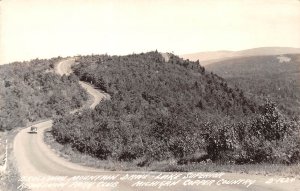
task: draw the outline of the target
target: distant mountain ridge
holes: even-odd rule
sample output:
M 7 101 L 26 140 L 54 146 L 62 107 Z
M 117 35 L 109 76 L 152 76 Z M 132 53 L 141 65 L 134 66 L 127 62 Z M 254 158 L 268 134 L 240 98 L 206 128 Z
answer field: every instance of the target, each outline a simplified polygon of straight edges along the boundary
M 257 48 L 249 49 L 238 51 L 225 51 L 227 50 L 216 51 L 202 52 L 187 54 L 181 55 L 181 57 L 194 61 L 199 60 L 201 63 L 201 65 L 207 65 L 216 62 L 229 59 L 229 58 L 244 57 L 252 56 L 269 55 L 291 54 L 299 54 L 300 52 L 300 48 L 284 47 L 261 47 Z
M 300 74 L 300 54 L 285 54 L 283 57 L 282 54 L 276 55 L 239 57 L 228 59 L 210 64 L 205 67 L 208 70 L 213 72 L 227 80 L 229 84 L 233 84 L 243 89 L 247 95 L 249 94 L 255 97 L 268 97 L 277 103 L 280 109 L 290 116 L 293 116 L 299 119 L 300 113 L 300 88 L 299 84 Z

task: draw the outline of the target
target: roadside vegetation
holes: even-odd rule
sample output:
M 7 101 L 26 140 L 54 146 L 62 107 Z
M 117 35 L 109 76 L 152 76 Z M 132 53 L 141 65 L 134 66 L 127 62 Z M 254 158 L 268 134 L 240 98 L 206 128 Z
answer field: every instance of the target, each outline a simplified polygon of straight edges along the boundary
M 17 167 L 15 162 L 15 158 L 13 154 L 13 141 L 15 136 L 18 132 L 18 129 L 14 129 L 10 131 L 0 132 L 0 150 L 1 156 L 3 153 L 3 157 L 1 159 L 1 165 L 5 164 L 4 163 L 4 154 L 6 150 L 6 139 L 7 141 L 8 150 L 7 161 L 7 166 L 5 171 L 0 172 L 0 190 L 6 191 L 7 190 L 19 190 L 18 188 L 21 184 L 20 178 L 20 174 L 18 172 Z
M 232 164 L 277 163 L 290 164 L 299 162 L 300 154 L 299 125 L 296 120 L 290 119 L 280 112 L 275 103 L 267 100 L 259 104 L 245 96 L 242 90 L 233 85 L 229 85 L 224 79 L 215 74 L 208 72 L 197 62 L 188 61 L 171 54 L 167 63 L 158 51 L 124 56 L 111 56 L 103 55 L 83 56 L 77 59 L 79 64 L 73 68 L 76 75 L 82 80 L 90 83 L 111 95 L 111 99 L 103 101 L 93 110 L 86 110 L 80 113 L 66 116 L 55 120 L 52 133 L 55 139 L 61 144 L 96 158 L 103 160 L 127 162 L 134 162 L 139 167 L 145 167 L 160 161 L 173 161 L 178 165 L 184 165 L 206 161 L 211 161 L 216 164 Z
M 178 161 L 171 158 L 166 160 L 154 161 L 148 165 L 140 166 L 140 159 L 136 159 L 131 161 L 111 160 L 106 159 L 102 160 L 87 153 L 81 152 L 73 148 L 71 144 L 62 144 L 57 142 L 50 131 L 45 133 L 44 141 L 60 156 L 71 162 L 90 167 L 114 171 L 148 171 L 171 172 L 212 172 L 243 173 L 248 174 L 273 175 L 288 177 L 300 177 L 300 164 L 292 164 L 288 165 L 284 164 L 270 164 L 269 162 L 256 164 L 238 164 L 240 165 L 229 163 L 217 163 L 210 160 L 195 161 L 191 161 L 185 164 L 178 163 Z
M 75 75 L 65 76 L 60 76 L 54 73 L 53 70 L 54 64 L 61 59 L 59 58 L 56 58 L 48 60 L 41 60 L 37 59 L 27 62 L 18 62 L 0 66 L 0 131 L 9 130 L 13 129 L 17 127 L 25 126 L 28 122 L 32 122 L 38 120 L 62 115 L 71 110 L 80 107 L 87 98 L 86 92 L 81 87 L 78 83 L 78 79 Z

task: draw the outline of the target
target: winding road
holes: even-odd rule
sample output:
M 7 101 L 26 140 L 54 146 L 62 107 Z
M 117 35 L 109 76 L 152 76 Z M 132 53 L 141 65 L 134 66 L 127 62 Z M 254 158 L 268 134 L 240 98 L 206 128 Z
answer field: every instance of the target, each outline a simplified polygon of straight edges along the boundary
M 25 128 L 18 133 L 14 140 L 14 154 L 19 172 L 22 178 L 22 185 L 18 190 L 22 190 L 27 187 L 31 190 L 43 191 L 54 190 L 77 190 L 118 190 L 122 191 L 131 190 L 189 190 L 196 190 L 235 191 L 239 190 L 258 191 L 264 191 L 268 190 L 275 191 L 279 191 L 283 190 L 290 191 L 300 191 L 300 181 L 297 179 L 285 179 L 285 181 L 275 178 L 272 183 L 270 177 L 258 175 L 239 174 L 229 173 L 225 174 L 221 173 L 171 173 L 149 172 L 128 172 L 106 171 L 83 166 L 72 163 L 58 156 L 43 140 L 44 132 L 52 126 L 52 120 L 48 120 L 35 125 L 38 129 L 38 134 L 29 134 L 30 127 Z M 107 98 L 107 96 L 86 83 L 80 81 L 80 85 L 92 96 L 93 102 L 88 106 L 93 109 L 103 98 Z M 74 57 L 62 61 L 58 63 L 55 70 L 60 75 L 72 73 L 71 66 L 75 61 Z

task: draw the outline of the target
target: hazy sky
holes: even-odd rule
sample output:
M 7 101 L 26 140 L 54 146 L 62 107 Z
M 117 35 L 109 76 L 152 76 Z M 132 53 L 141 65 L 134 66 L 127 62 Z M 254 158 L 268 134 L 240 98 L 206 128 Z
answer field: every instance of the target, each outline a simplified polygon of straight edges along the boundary
M 0 64 L 20 60 L 26 60 L 38 57 L 43 58 L 81 54 L 122 54 L 137 53 L 156 49 L 162 52 L 173 52 L 179 54 L 216 50 L 236 50 L 266 46 L 277 46 L 300 47 L 300 0 L 182 0 L 122 0 L 118 1 L 80 0 L 2 0 L 0 12 Z

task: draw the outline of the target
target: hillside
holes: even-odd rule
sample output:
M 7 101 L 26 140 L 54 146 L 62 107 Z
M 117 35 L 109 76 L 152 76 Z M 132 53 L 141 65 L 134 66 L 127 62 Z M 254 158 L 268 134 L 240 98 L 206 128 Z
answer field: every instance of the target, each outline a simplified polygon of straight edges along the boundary
M 53 73 L 54 64 L 59 61 L 59 57 L 47 60 L 43 59 L 43 60 L 36 59 L 29 62 L 17 62 L 0 66 L 0 127 L 0 131 L 7 130 L 26 125 L 26 123 L 55 116 L 62 115 L 69 111 L 82 105 L 83 101 L 87 99 L 87 96 L 85 92 L 78 84 L 78 78 L 74 75 L 67 77 L 65 76 L 61 77 Z
M 213 161 L 238 163 L 251 162 L 261 162 L 266 161 L 291 163 L 297 161 L 298 144 L 297 137 L 289 133 L 296 129 L 297 125 L 286 120 L 284 116 L 277 112 L 274 104 L 270 102 L 259 105 L 245 97 L 244 93 L 237 87 L 228 85 L 226 81 L 217 75 L 206 71 L 198 62 L 184 60 L 170 53 L 167 61 L 159 52 L 150 52 L 125 56 L 112 56 L 104 55 L 82 56 L 77 58 L 78 64 L 73 67 L 75 74 L 82 80 L 88 82 L 105 91 L 111 95 L 111 100 L 102 101 L 94 110 L 88 110 L 56 120 L 54 123 L 52 132 L 56 140 L 62 144 L 69 145 L 74 149 L 86 153 L 103 160 L 129 161 L 139 166 L 143 166 L 155 161 L 173 159 L 179 163 L 183 161 L 197 153 L 201 153 L 199 160 L 211 159 Z M 295 142 L 294 146 L 286 146 L 283 141 Z M 278 151 L 284 153 L 284 157 L 277 155 Z
M 238 51 L 217 51 L 203 52 L 188 54 L 182 55 L 183 58 L 192 60 L 194 61 L 199 60 L 202 65 L 208 65 L 212 63 L 217 62 L 228 59 L 239 57 L 257 56 L 262 55 L 270 55 L 291 54 L 299 54 L 300 52 L 300 48 L 280 47 L 262 47 L 260 48 L 256 48 Z
M 219 62 L 209 65 L 205 68 L 212 71 L 226 79 L 232 84 L 236 85 L 244 90 L 250 97 L 254 97 L 258 100 L 260 100 L 264 97 L 269 97 L 279 105 L 279 108 L 289 115 L 299 119 L 300 113 L 300 54 L 291 54 L 293 55 L 275 56 L 257 56 L 241 58 L 237 58 Z

